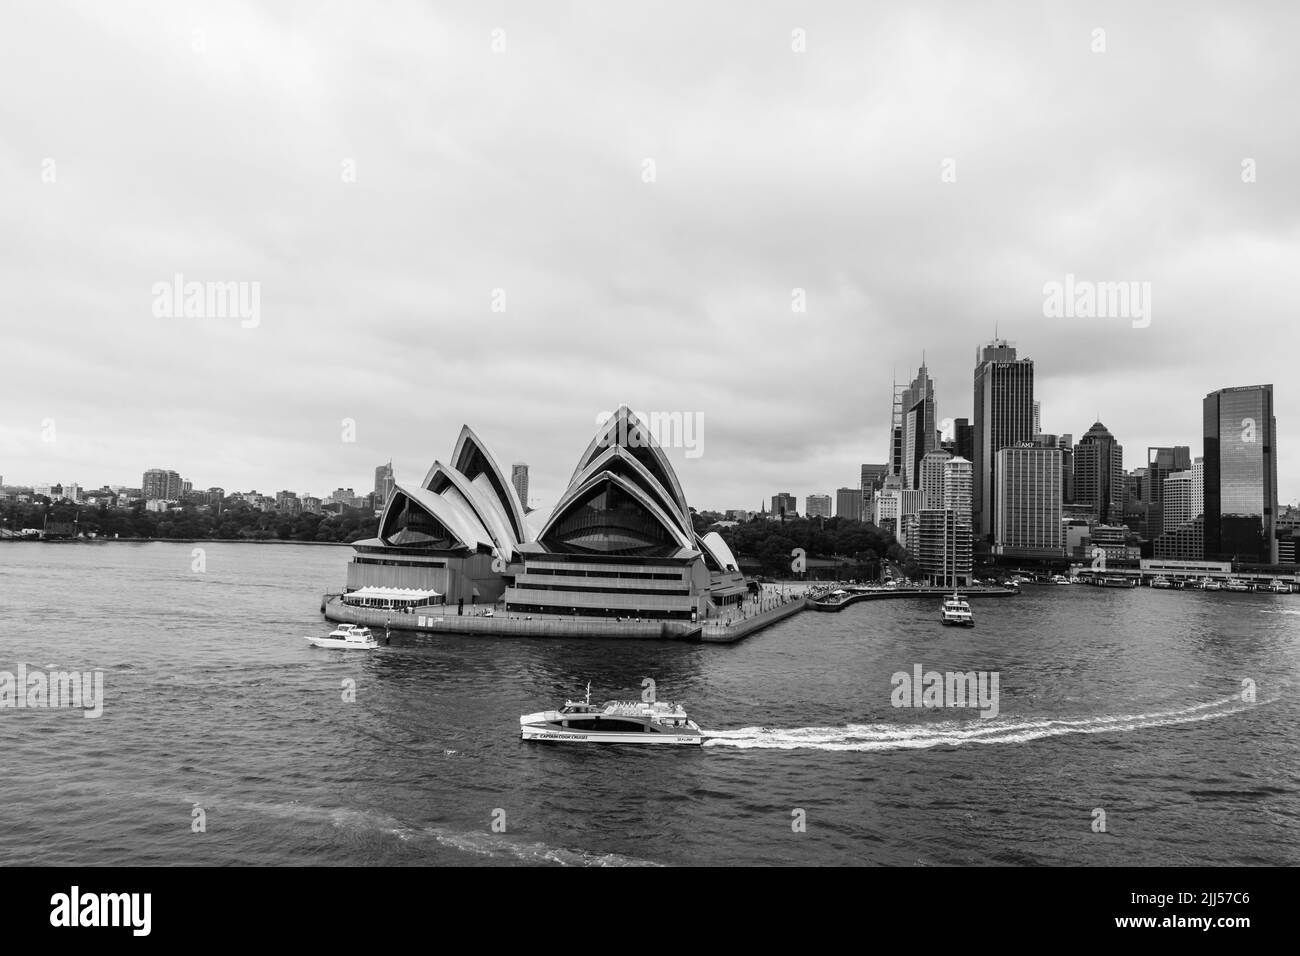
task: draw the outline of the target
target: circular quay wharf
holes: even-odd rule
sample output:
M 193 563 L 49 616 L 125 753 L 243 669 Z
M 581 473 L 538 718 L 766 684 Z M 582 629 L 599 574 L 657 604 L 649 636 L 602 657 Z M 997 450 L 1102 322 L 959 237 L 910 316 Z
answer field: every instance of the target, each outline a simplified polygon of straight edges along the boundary
M 827 589 L 809 582 L 761 585 L 746 580 L 733 553 L 718 532 L 696 533 L 679 479 L 648 427 L 625 405 L 597 429 L 551 513 L 526 512 L 514 488 L 485 445 L 468 426 L 463 427 L 447 465 L 436 460 L 418 485 L 398 483 L 383 509 L 376 537 L 355 542 L 344 590 L 324 595 L 320 610 L 327 620 L 391 631 L 493 636 L 622 638 L 733 643 L 808 608 L 808 595 L 822 595 Z

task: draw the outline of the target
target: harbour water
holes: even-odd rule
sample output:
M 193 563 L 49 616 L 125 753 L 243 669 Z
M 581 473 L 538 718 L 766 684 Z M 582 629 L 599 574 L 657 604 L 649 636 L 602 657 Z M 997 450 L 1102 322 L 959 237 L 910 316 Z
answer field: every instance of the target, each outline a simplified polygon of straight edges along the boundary
M 328 631 L 319 614 L 320 595 L 341 583 L 350 548 L 206 544 L 200 562 L 191 543 L 0 544 L 1 669 L 103 670 L 103 714 L 90 720 L 74 709 L 0 707 L 0 864 L 521 864 L 625 865 L 644 864 L 1300 864 L 1300 703 L 1300 596 L 1039 586 L 1013 598 L 976 603 L 974 629 L 942 628 L 936 598 L 867 602 L 833 614 L 802 613 L 735 645 L 594 640 L 407 636 L 369 653 L 307 647 L 303 635 Z M 680 699 L 712 739 L 701 749 L 538 745 L 519 741 L 518 716 L 580 694 L 589 680 L 595 697 L 638 697 L 643 677 L 654 678 L 660 699 Z M 998 715 L 986 720 L 974 708 L 895 708 L 893 674 L 923 671 L 997 672 Z M 1254 681 L 1255 700 L 1242 700 L 1244 680 Z

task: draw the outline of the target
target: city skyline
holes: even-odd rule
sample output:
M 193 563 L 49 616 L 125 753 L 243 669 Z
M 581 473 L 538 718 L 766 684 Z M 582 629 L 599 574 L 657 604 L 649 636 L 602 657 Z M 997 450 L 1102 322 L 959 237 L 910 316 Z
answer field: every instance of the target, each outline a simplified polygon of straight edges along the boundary
M 161 471 L 192 483 L 196 491 L 214 487 L 223 488 L 227 493 L 256 491 L 274 497 L 279 491 L 269 491 L 265 489 L 293 489 L 297 495 L 311 495 L 326 500 L 333 492 L 318 490 L 331 483 L 319 479 L 306 486 L 296 487 L 290 484 L 281 484 L 263 481 L 254 483 L 245 487 L 227 482 L 194 481 L 184 469 L 163 468 L 155 463 L 137 474 L 146 475 L 150 472 Z M 35 481 L 27 480 L 13 480 L 13 476 L 9 475 L 8 487 L 38 487 L 62 485 L 75 485 L 85 492 L 97 490 L 102 487 L 145 488 L 146 480 L 142 477 L 137 484 L 130 481 L 98 481 L 95 477 L 88 481 L 80 480 L 81 476 L 73 477 L 64 476 Z M 1139 448 L 1129 445 L 1116 434 L 1115 441 L 1123 449 L 1123 472 L 1127 475 L 1147 466 L 1147 448 L 1172 447 L 1168 445 L 1155 445 Z M 819 489 L 826 488 L 845 487 L 828 476 L 822 476 L 815 480 L 807 479 L 792 480 L 782 483 L 799 490 L 792 495 L 797 500 L 806 498 L 808 494 L 830 494 Z M 1176 436 L 1172 446 L 1185 445 L 1190 448 L 1192 457 L 1201 457 L 1203 437 L 1199 435 L 1194 435 L 1184 440 L 1184 436 Z M 728 500 L 715 504 L 701 505 L 697 510 L 704 511 L 723 512 L 744 507 L 742 502 Z M 1279 466 L 1278 479 L 1278 501 L 1280 505 L 1296 503 L 1300 500 L 1295 497 L 1288 498 L 1283 492 L 1289 485 Z M 1280 440 L 1275 455 L 1278 462 L 1285 461 L 1286 429 L 1279 426 L 1277 433 Z M 1224 389 L 1243 389 L 1255 387 L 1254 385 L 1229 385 L 1225 384 L 1201 393 L 1197 417 L 1200 418 L 1200 403 L 1204 401 L 1206 394 Z M 964 410 L 962 415 L 941 414 L 945 409 L 937 409 L 936 416 L 939 422 L 973 417 L 971 410 Z M 396 470 L 392 463 L 394 456 L 389 455 L 386 463 L 377 467 L 373 464 L 362 470 L 376 476 L 377 483 L 380 468 Z M 886 412 L 880 416 L 884 426 L 880 429 L 887 448 L 890 440 L 889 416 Z M 667 445 L 664 450 L 677 468 L 681 449 Z M 366 486 L 366 481 L 354 480 L 333 483 L 335 488 Z M 760 492 L 760 498 L 770 506 L 771 493 Z M 852 467 L 851 474 L 860 477 L 863 464 Z M 418 480 L 419 475 L 411 474 L 404 479 L 399 473 L 396 480 Z M 1083 428 L 1073 433 L 1081 435 L 1079 441 L 1088 434 L 1088 428 Z M 529 480 L 527 467 L 523 465 L 525 489 Z M 1042 370 L 1034 363 L 1035 380 L 1041 376 Z M 991 340 L 980 345 L 981 350 L 992 342 L 1006 340 Z M 9 472 L 0 472 L 0 479 L 4 478 Z M 1033 404 L 1040 405 L 1042 400 L 1036 398 Z M 1032 360 L 1032 356 L 1018 355 L 1022 359 L 1028 358 Z M 539 504 L 545 508 L 554 502 Z M 938 383 L 934 382 L 935 390 L 938 393 Z M 1269 387 L 1272 383 L 1258 383 Z M 1036 381 L 1034 395 L 1038 394 Z M 1072 432 L 1060 432 L 1068 436 Z M 835 495 L 831 494 L 833 506 Z M 1113 435 L 1114 430 L 1106 429 Z M 534 494 L 532 500 L 538 500 Z

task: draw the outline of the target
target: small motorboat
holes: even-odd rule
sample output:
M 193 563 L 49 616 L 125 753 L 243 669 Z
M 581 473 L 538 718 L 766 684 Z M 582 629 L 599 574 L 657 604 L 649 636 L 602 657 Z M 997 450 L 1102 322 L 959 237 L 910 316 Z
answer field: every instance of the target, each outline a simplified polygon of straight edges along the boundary
M 379 642 L 372 634 L 368 627 L 352 624 L 342 624 L 326 637 L 307 636 L 305 639 L 314 646 L 327 648 L 346 649 L 372 649 L 379 646 Z
M 663 702 L 627 701 L 610 701 L 597 705 L 591 703 L 590 683 L 584 701 L 567 701 L 561 710 L 527 714 L 520 717 L 521 739 L 538 741 L 623 743 L 701 746 L 704 739 L 699 726 L 690 719 L 680 704 Z
M 970 627 L 974 625 L 973 616 L 968 602 L 960 597 L 956 592 L 951 597 L 945 598 L 941 610 L 941 620 L 944 625 L 949 625 Z

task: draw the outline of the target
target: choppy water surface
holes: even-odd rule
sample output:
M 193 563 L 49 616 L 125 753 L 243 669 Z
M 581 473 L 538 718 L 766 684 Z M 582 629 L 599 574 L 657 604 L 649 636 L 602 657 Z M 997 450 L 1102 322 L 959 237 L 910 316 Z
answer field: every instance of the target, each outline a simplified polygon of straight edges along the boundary
M 340 586 L 350 548 L 206 544 L 206 572 L 194 572 L 191 544 L 24 545 L 0 544 L 0 668 L 104 670 L 104 716 L 85 720 L 78 711 L 0 709 L 0 863 L 487 864 L 1300 864 L 1300 744 L 1297 740 L 1300 596 L 1036 586 L 1018 598 L 976 601 L 974 630 L 942 628 L 935 599 L 868 602 L 834 614 L 804 613 L 733 647 L 650 642 L 399 637 L 367 654 L 310 648 L 302 635 L 329 630 L 319 616 L 320 593 Z M 518 716 L 575 697 L 590 679 L 595 697 L 639 697 L 642 677 L 655 678 L 661 699 L 681 699 L 713 739 L 699 750 L 529 744 L 518 739 Z M 974 709 L 895 709 L 890 676 L 919 664 L 927 671 L 997 671 L 1000 713 L 983 720 Z M 1256 703 L 1242 701 L 1242 680 L 1256 682 Z M 196 806 L 206 815 L 206 833 L 191 832 Z M 1096 809 L 1105 811 L 1106 833 L 1093 832 Z M 344 702 L 345 682 L 355 682 L 355 702 Z M 799 810 L 807 832 L 791 829 Z

